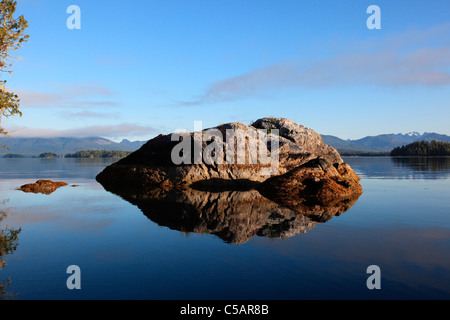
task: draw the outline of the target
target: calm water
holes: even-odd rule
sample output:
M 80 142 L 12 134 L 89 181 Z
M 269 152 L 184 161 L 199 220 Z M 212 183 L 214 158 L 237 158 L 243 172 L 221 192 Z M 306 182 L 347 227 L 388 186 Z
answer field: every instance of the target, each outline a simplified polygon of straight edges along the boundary
M 186 218 L 178 219 L 170 207 L 133 201 L 137 206 L 105 190 L 93 179 L 111 160 L 47 159 L 0 159 L 0 225 L 3 230 L 20 230 L 15 250 L 2 253 L 1 259 L 6 263 L 0 271 L 0 295 L 20 299 L 450 299 L 450 159 L 435 159 L 345 158 L 361 177 L 364 193 L 349 210 L 323 223 L 295 216 L 272 231 L 261 225 L 260 212 L 255 221 L 250 218 L 243 225 L 255 224 L 256 234 L 238 230 L 216 232 L 217 226 L 211 224 L 207 217 L 197 217 L 194 222 Z M 20 185 L 44 178 L 66 181 L 79 187 L 64 187 L 49 195 L 29 194 L 16 190 Z M 378 265 L 381 270 L 381 290 L 369 290 L 366 286 L 368 265 Z M 78 265 L 81 269 L 81 290 L 67 290 L 68 265 Z M 232 215 L 241 217 L 239 205 L 232 210 Z

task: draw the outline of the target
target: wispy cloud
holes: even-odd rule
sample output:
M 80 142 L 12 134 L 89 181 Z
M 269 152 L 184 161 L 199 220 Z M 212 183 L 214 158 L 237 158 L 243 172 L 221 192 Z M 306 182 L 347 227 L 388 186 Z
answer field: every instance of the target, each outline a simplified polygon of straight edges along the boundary
M 412 30 L 381 40 L 376 40 L 372 43 L 367 41 L 351 46 L 355 49 L 351 53 L 347 48 L 343 48 L 340 53 L 328 57 L 317 59 L 285 61 L 257 69 L 232 77 L 220 80 L 210 84 L 203 94 L 194 99 L 178 102 L 179 105 L 190 106 L 238 100 L 263 95 L 274 90 L 285 88 L 315 88 L 335 86 L 360 85 L 393 86 L 443 86 L 450 85 L 450 35 L 450 23 L 425 30 L 419 31 Z
M 26 91 L 20 90 L 16 90 L 21 100 L 21 105 L 26 108 L 81 108 L 95 106 L 109 106 L 109 107 L 117 105 L 115 101 L 111 99 L 114 94 L 110 89 L 101 86 L 72 84 L 57 87 L 56 90 L 48 92 Z
M 127 136 L 151 136 L 157 133 L 157 129 L 153 127 L 130 123 L 121 123 L 116 125 L 96 125 L 62 130 L 50 129 L 28 128 L 22 128 L 11 133 L 10 136 L 15 137 L 96 137 L 94 136 L 113 138 L 121 138 Z
M 115 112 L 114 113 L 110 112 L 104 113 L 106 112 L 94 112 L 86 110 L 81 110 L 83 111 L 63 111 L 59 113 L 60 116 L 64 118 L 73 119 L 118 119 L 121 117 L 119 113 Z

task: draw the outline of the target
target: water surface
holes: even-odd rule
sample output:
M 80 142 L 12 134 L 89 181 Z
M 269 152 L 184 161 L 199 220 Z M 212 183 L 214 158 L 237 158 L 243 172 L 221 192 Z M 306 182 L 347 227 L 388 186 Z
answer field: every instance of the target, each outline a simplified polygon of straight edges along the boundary
M 218 229 L 217 220 L 197 217 L 196 224 L 192 225 L 192 219 L 164 220 L 165 214 L 178 217 L 169 206 L 139 207 L 135 200 L 127 200 L 106 191 L 95 180 L 95 176 L 114 159 L 0 159 L 0 223 L 2 230 L 16 231 L 15 250 L 3 251 L 1 258 L 5 264 L 0 271 L 0 295 L 5 298 L 28 299 L 450 299 L 450 280 L 450 159 L 349 158 L 345 159 L 362 178 L 363 194 L 349 210 L 324 221 L 298 216 L 279 208 L 265 215 L 264 206 L 256 211 L 240 204 L 234 194 L 227 207 L 210 208 L 218 201 L 203 202 L 202 212 L 232 212 L 229 220 L 219 220 L 232 226 L 243 225 L 242 229 Z M 15 189 L 38 179 L 49 179 L 70 183 L 49 195 L 24 193 Z M 381 290 L 368 290 L 366 268 L 374 264 L 381 268 Z M 81 290 L 67 290 L 68 265 L 78 265 L 81 270 Z M 238 234 L 237 241 L 229 241 L 229 237 Z

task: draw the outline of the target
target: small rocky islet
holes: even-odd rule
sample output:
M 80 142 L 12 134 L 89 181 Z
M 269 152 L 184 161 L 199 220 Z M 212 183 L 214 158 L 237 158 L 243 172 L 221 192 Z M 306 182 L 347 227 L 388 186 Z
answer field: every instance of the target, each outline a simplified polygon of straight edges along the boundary
M 58 189 L 58 188 L 69 185 L 65 182 L 59 181 L 44 180 L 46 179 L 42 179 L 38 180 L 34 183 L 25 184 L 21 186 L 18 190 L 20 190 L 26 193 L 33 193 L 37 194 L 40 193 L 49 195 L 50 194 L 54 192 Z

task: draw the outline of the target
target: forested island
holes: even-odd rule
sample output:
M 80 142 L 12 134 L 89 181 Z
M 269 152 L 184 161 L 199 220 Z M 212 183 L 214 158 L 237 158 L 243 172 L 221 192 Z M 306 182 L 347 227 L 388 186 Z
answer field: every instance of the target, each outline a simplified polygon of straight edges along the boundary
M 38 158 L 56 158 L 58 157 L 56 153 L 47 152 L 45 153 L 41 153 Z
M 4 158 L 11 158 L 9 159 L 16 158 L 25 158 L 25 156 L 20 154 L 7 154 L 2 157 Z
M 390 155 L 393 156 L 450 156 L 450 143 L 441 141 L 431 140 L 433 141 L 420 141 L 416 142 L 403 146 L 395 148 L 391 151 Z
M 122 158 L 127 156 L 133 152 L 129 151 L 121 151 L 99 150 L 84 150 L 82 151 L 78 151 L 72 154 L 67 154 L 66 153 L 65 158 Z

